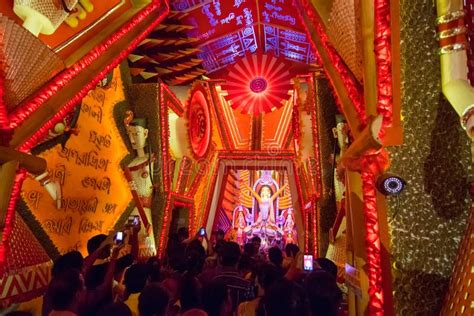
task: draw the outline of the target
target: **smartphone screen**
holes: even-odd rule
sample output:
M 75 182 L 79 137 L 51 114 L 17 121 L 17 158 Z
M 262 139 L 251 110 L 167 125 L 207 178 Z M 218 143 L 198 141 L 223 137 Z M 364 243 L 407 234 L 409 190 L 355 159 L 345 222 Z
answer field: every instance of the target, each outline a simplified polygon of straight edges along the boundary
M 115 239 L 116 243 L 120 243 L 123 242 L 124 237 L 124 233 L 121 231 L 120 231 L 116 233 Z
M 137 216 L 134 216 L 133 223 L 133 225 L 138 225 L 140 221 L 140 220 L 139 216 L 135 215 Z
M 206 233 L 204 228 L 201 228 L 199 232 L 200 237 L 201 236 L 204 236 L 205 234 Z
M 303 267 L 305 271 L 313 271 L 313 256 L 311 255 L 304 255 L 304 263 Z

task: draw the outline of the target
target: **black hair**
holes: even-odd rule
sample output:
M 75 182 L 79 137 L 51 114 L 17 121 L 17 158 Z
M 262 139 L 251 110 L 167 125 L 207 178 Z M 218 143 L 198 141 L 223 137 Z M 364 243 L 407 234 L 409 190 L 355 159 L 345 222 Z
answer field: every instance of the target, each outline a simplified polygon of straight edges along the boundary
M 178 238 L 179 240 L 183 240 L 189 238 L 189 231 L 187 227 L 181 227 L 180 229 L 179 227 L 177 234 L 178 234 Z
M 296 284 L 284 278 L 275 282 L 269 289 L 265 291 L 265 295 L 259 303 L 256 311 L 256 315 L 261 316 L 265 315 L 278 316 L 291 316 L 304 315 L 304 296 L 298 290 Z
M 330 259 L 324 258 L 317 258 L 315 261 L 322 269 L 330 274 L 336 279 L 337 277 L 338 270 L 336 264 L 332 261 Z
M 238 269 L 241 271 L 250 271 L 254 272 L 255 266 L 255 262 L 253 258 L 246 254 L 243 254 L 240 258 L 238 266 Z
M 204 287 L 202 300 L 204 310 L 208 313 L 208 316 L 220 316 L 220 312 L 224 303 L 225 303 L 228 298 L 228 293 L 226 285 L 222 280 L 213 280 L 208 284 Z
M 65 271 L 71 269 L 75 269 L 81 271 L 83 267 L 83 261 L 84 263 L 83 257 L 81 253 L 77 251 L 71 251 L 57 258 L 54 263 L 52 269 L 52 278 L 56 277 Z
M 148 278 L 148 266 L 144 263 L 138 263 L 131 266 L 125 273 L 124 282 L 126 289 L 129 294 L 134 293 L 140 293 L 145 286 Z
M 247 255 L 253 257 L 256 253 L 254 245 L 251 243 L 246 243 L 243 248 L 243 253 Z
M 219 255 L 221 254 L 223 247 L 226 242 L 227 241 L 220 239 L 222 240 L 217 240 L 214 248 L 215 252 Z
M 185 254 L 185 258 L 186 270 L 194 275 L 196 275 L 201 272 L 204 265 L 206 254 L 204 248 L 198 240 L 194 240 L 189 243 L 186 249 Z
M 122 272 L 127 268 L 131 266 L 134 262 L 134 257 L 133 255 L 129 253 L 117 259 L 115 269 L 115 273 L 117 274 Z
M 158 284 L 153 283 L 146 286 L 141 293 L 139 297 L 138 307 L 140 316 L 164 316 L 166 313 L 168 304 L 170 299 L 170 295 L 168 291 L 164 288 Z
M 103 263 L 105 264 L 95 265 L 90 268 L 88 272 L 85 276 L 85 284 L 88 290 L 92 290 L 95 289 L 103 283 L 104 281 L 108 266 L 109 263 Z
M 256 236 L 254 236 L 251 240 L 252 243 L 261 243 L 261 241 L 262 241 L 260 237 Z
M 292 257 L 296 256 L 296 254 L 300 251 L 299 247 L 295 244 L 290 243 L 285 246 L 285 250 L 287 257 Z
M 104 308 L 98 313 L 98 316 L 132 316 L 132 313 L 130 309 L 125 303 L 121 302 L 116 302 L 108 305 Z
M 87 250 L 89 255 L 90 255 L 96 251 L 100 246 L 107 238 L 107 235 L 103 234 L 99 234 L 90 238 L 87 243 Z
M 201 305 L 201 288 L 200 283 L 196 277 L 189 273 L 185 273 L 181 280 L 181 292 L 180 299 L 181 307 L 183 312 L 195 308 L 199 308 Z
M 79 271 L 74 269 L 70 269 L 65 271 L 52 280 L 49 286 L 47 291 L 48 295 L 51 299 L 52 310 L 53 309 L 57 311 L 64 311 L 70 308 L 76 298 L 76 294 L 83 289 L 84 285 L 81 275 Z
M 276 266 L 281 267 L 281 266 L 283 262 L 283 255 L 281 249 L 277 247 L 271 247 L 268 251 L 268 253 L 269 261 L 276 265 Z
M 148 273 L 149 281 L 152 282 L 159 282 L 160 280 L 161 275 L 160 271 L 161 267 L 161 263 L 159 259 L 156 257 L 150 257 L 147 261 L 146 263 L 148 267 Z
M 221 258 L 221 263 L 222 265 L 227 267 L 231 266 L 235 266 L 239 261 L 240 255 L 240 248 L 238 244 L 234 242 L 226 242 L 223 246 L 220 256 Z
M 306 277 L 305 282 L 306 293 L 307 293 L 310 310 L 313 316 L 319 315 L 332 316 L 337 316 L 339 306 L 342 300 L 342 292 L 337 286 L 335 278 L 329 273 L 325 271 L 319 270 L 320 271 L 315 271 Z
M 278 268 L 271 264 L 267 263 L 263 263 L 257 267 L 257 280 L 264 290 L 268 290 L 274 283 L 282 277 L 281 273 L 278 269 Z

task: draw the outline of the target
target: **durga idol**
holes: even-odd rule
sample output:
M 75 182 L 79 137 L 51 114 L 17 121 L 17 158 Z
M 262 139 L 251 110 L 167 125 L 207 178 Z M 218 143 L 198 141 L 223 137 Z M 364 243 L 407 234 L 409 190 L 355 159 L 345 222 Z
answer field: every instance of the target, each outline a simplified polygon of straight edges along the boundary
M 124 168 L 125 174 L 130 185 L 135 204 L 135 208 L 130 215 L 139 215 L 141 219 L 141 228 L 138 236 L 139 240 L 139 257 L 145 257 L 154 256 L 156 252 L 155 240 L 151 223 L 151 208 L 154 190 L 153 183 L 153 168 L 154 158 L 151 154 L 144 152 L 147 146 L 148 130 L 146 127 L 146 118 L 133 118 L 133 112 L 127 110 L 125 119 L 124 121 L 127 133 L 133 149 L 136 151 L 136 157 Z
M 257 201 L 259 209 L 259 214 L 257 219 L 254 224 L 247 229 L 246 233 L 251 234 L 257 234 L 263 237 L 275 237 L 282 234 L 281 230 L 276 226 L 275 213 L 273 203 L 276 198 L 282 193 L 287 186 L 286 184 L 283 186 L 276 192 L 272 196 L 272 192 L 269 186 L 265 185 L 261 187 L 260 194 L 259 194 L 246 184 L 244 184 Z

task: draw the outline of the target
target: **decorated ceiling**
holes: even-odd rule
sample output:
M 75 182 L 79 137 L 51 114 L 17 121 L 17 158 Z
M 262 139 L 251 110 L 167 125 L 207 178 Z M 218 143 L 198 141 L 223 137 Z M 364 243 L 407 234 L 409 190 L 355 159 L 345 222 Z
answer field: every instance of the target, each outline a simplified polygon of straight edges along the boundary
M 203 74 L 212 78 L 226 79 L 229 72 L 227 67 L 252 54 L 268 55 L 278 59 L 278 63 L 282 63 L 284 68 L 299 72 L 307 72 L 311 70 L 307 65 L 315 65 L 316 60 L 307 37 L 290 0 L 259 0 L 255 1 L 237 0 L 230 1 L 214 0 L 176 0 L 170 2 L 172 13 L 165 22 L 144 41 L 129 58 L 132 71 L 138 81 L 146 81 L 155 80 L 159 77 L 169 84 L 186 84 Z

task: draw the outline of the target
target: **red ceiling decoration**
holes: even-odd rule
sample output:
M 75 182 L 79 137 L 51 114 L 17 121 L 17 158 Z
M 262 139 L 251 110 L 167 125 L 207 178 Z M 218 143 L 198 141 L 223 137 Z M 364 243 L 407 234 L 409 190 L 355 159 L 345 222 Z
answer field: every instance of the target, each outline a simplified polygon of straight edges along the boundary
M 201 85 L 197 85 L 192 91 L 190 100 L 188 106 L 188 122 L 189 126 L 188 130 L 192 151 L 197 158 L 203 158 L 208 151 L 211 138 L 211 122 L 209 108 L 209 104 L 206 97 L 207 92 L 205 90 Z
M 192 44 L 200 50 L 197 56 L 202 62 L 202 66 L 206 71 L 206 76 L 211 74 L 215 78 L 222 78 L 219 73 L 229 65 L 236 62 L 247 54 L 256 52 L 271 53 L 278 57 L 282 57 L 302 72 L 308 72 L 307 64 L 314 64 L 315 60 L 310 42 L 298 17 L 297 11 L 293 9 L 293 0 L 257 0 L 253 1 L 237 0 L 171 0 L 170 4 L 173 10 L 183 13 L 182 18 L 183 23 L 193 27 L 187 32 L 188 36 L 197 40 Z
M 287 93 L 293 88 L 291 81 L 293 74 L 291 70 L 291 65 L 282 58 L 278 58 L 271 54 L 258 53 L 247 55 L 236 63 L 230 66 L 226 78 L 226 83 L 221 87 L 228 92 L 226 98 L 231 104 L 232 108 L 239 109 L 244 113 L 257 115 L 261 113 L 268 113 L 283 106 L 284 102 L 291 96 Z

